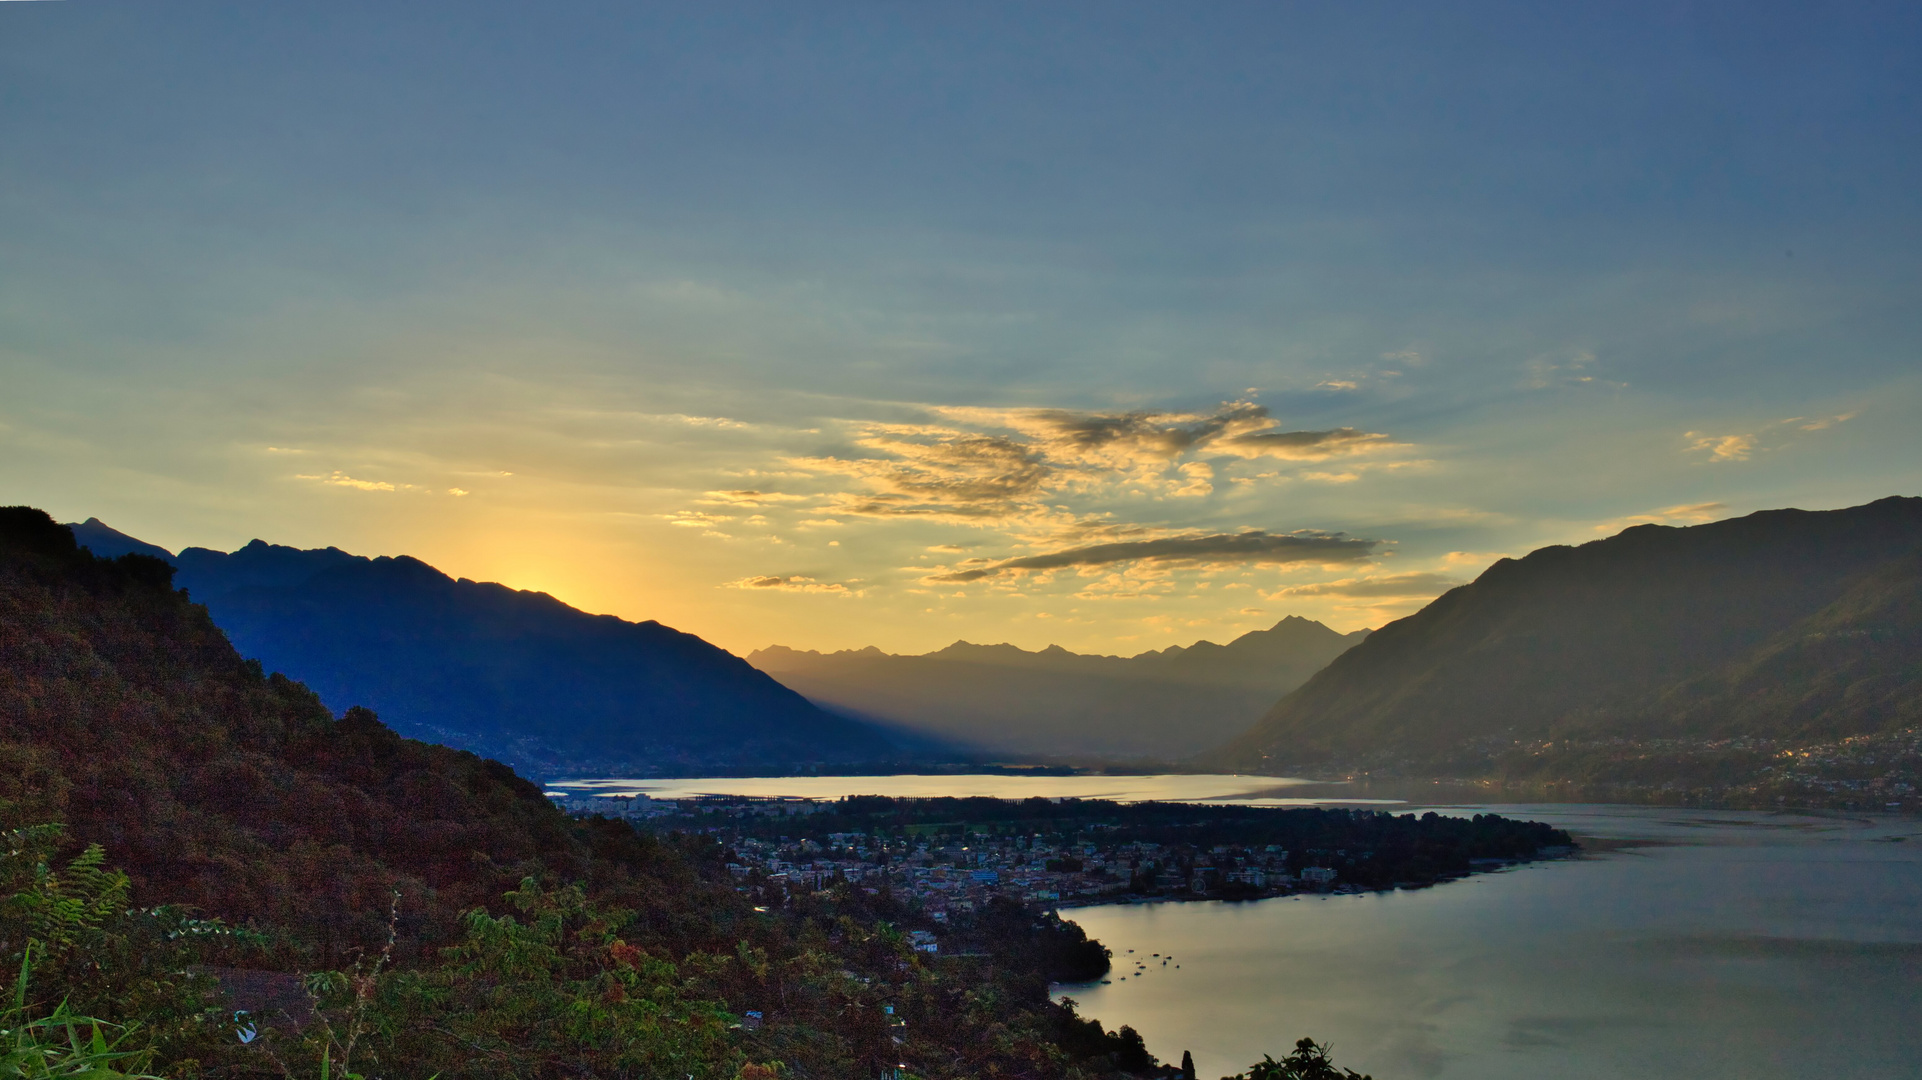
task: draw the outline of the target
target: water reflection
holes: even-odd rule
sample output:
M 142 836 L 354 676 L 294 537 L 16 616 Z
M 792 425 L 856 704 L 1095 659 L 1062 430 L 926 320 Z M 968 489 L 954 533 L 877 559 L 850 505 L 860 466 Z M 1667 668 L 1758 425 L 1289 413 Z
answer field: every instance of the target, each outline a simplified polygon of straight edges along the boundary
M 661 779 L 591 779 L 549 783 L 548 789 L 609 794 L 642 793 L 658 799 L 679 799 L 711 794 L 779 798 L 834 799 L 849 795 L 882 795 L 894 797 L 962 797 L 985 796 L 1008 799 L 1073 797 L 1131 802 L 1147 801 L 1224 802 L 1251 805 L 1291 806 L 1345 803 L 1399 806 L 1401 799 L 1355 798 L 1344 786 L 1277 777 L 1226 775 L 1067 776 L 970 774 L 962 775 L 922 775 Z M 1290 790 L 1313 788 L 1313 797 L 1289 796 Z
M 1203 1077 L 1224 1076 L 1306 1034 L 1335 1044 L 1341 1064 L 1392 1078 L 1636 1078 L 1660 1075 L 1745 1078 L 1909 1076 L 1922 1056 L 1922 827 L 1909 820 L 1559 805 L 1505 806 L 1478 808 L 1543 821 L 1622 846 L 1604 855 L 1519 868 L 1426 890 L 1371 895 L 1081 909 L 1068 913 L 1117 953 L 1116 977 L 1109 984 L 1058 988 L 1109 1025 L 1132 1024 L 1164 1058 L 1192 1049 Z M 1135 962 L 1154 953 L 1177 957 L 1180 966 Z

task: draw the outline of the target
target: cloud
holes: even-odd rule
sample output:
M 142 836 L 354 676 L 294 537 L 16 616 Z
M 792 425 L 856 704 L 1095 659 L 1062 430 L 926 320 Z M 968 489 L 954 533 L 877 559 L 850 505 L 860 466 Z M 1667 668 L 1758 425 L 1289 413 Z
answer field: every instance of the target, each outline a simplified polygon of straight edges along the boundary
M 716 505 L 758 507 L 779 503 L 808 501 L 808 496 L 750 490 L 721 490 L 705 492 L 702 498 L 696 501 L 704 505 Z
M 1631 526 L 1640 524 L 1705 523 L 1726 515 L 1727 505 L 1718 501 L 1672 506 L 1647 513 L 1614 519 L 1594 526 L 1597 532 L 1614 533 Z
M 1692 452 L 1708 452 L 1710 461 L 1745 461 L 1750 457 L 1756 446 L 1756 434 L 1745 434 L 1712 436 L 1690 431 L 1683 436 L 1690 440 L 1688 450 Z
M 671 525 L 693 528 L 707 528 L 720 523 L 733 520 L 733 516 L 694 511 L 680 511 L 664 516 Z
M 1253 563 L 1333 563 L 1359 561 L 1372 555 L 1378 542 L 1337 533 L 1305 532 L 1282 534 L 1253 530 L 1239 533 L 1180 536 L 1155 539 L 1098 544 L 1002 560 L 988 565 L 936 574 L 925 580 L 940 582 L 969 582 L 1006 573 L 1108 565 L 1127 562 L 1240 564 Z
M 712 417 L 683 414 L 666 414 L 659 417 L 660 419 L 685 424 L 691 426 L 739 430 L 751 427 L 748 423 L 723 417 Z
M 1262 594 L 1268 600 L 1307 597 L 1376 598 L 1431 598 L 1464 583 L 1460 580 L 1441 574 L 1429 572 L 1412 572 L 1404 574 L 1350 578 L 1327 582 L 1288 587 Z
M 1201 497 L 1212 493 L 1214 489 L 1210 481 L 1214 476 L 1214 468 L 1207 463 L 1196 461 L 1182 464 L 1177 471 L 1186 480 L 1168 494 L 1178 497 Z
M 325 475 L 300 475 L 297 479 L 317 481 L 328 485 L 345 487 L 365 491 L 393 492 L 398 490 L 396 485 L 389 482 L 358 479 L 337 470 Z
M 1033 450 L 1010 438 L 925 425 L 888 425 L 871 427 L 856 444 L 879 456 L 795 458 L 789 464 L 821 474 L 837 474 L 859 480 L 868 491 L 832 493 L 832 509 L 838 513 L 877 517 L 914 517 L 969 522 L 1031 516 L 1049 478 L 1049 469 Z
M 1186 452 L 1227 454 L 1245 458 L 1269 456 L 1297 460 L 1317 460 L 1389 448 L 1388 436 L 1347 427 L 1321 431 L 1287 431 L 1264 407 L 1249 400 L 1225 402 L 1211 413 L 1136 411 L 1125 413 L 1083 413 L 1049 409 L 1001 410 L 974 408 L 945 408 L 936 411 L 945 417 L 984 426 L 1003 427 L 1022 432 L 1045 458 L 1066 462 L 1123 467 L 1166 464 Z
M 1526 376 L 1522 385 L 1531 389 L 1546 389 L 1558 385 L 1581 386 L 1602 386 L 1618 389 L 1625 388 L 1627 383 L 1600 381 L 1585 372 L 1597 359 L 1594 353 L 1586 350 L 1579 350 L 1567 354 L 1538 356 L 1525 363 Z
M 1232 436 L 1212 445 L 1212 449 L 1246 458 L 1271 457 L 1289 460 L 1318 461 L 1396 447 L 1385 435 L 1344 427 L 1319 431 L 1264 431 Z
M 806 576 L 781 576 L 767 575 L 748 577 L 724 583 L 718 587 L 760 591 L 777 591 L 832 594 L 844 596 L 860 595 L 859 590 L 850 590 L 846 584 L 837 582 L 821 582 Z
M 1319 461 L 1370 454 L 1401 446 L 1382 434 L 1347 427 L 1313 431 L 1288 431 L 1261 405 L 1246 400 L 1226 402 L 1209 412 L 1081 412 L 1057 409 L 938 406 L 927 408 L 935 423 L 852 423 L 853 452 L 786 459 L 786 465 L 820 477 L 842 477 L 859 488 L 817 495 L 833 514 L 1062 531 L 1082 521 L 1060 502 L 1071 496 L 1109 495 L 1198 498 L 1215 494 L 1216 466 L 1201 458 L 1209 456 Z
M 1478 569 L 1486 567 L 1501 559 L 1510 557 L 1506 552 L 1482 552 L 1452 551 L 1445 554 L 1440 561 L 1444 566 L 1452 568 L 1470 567 Z
M 1802 421 L 1799 425 L 1799 430 L 1810 432 L 1819 431 L 1850 420 L 1856 416 L 1857 412 L 1850 412 L 1830 417 L 1807 420 L 1803 418 L 1794 418 L 1783 423 L 1793 424 Z
M 1684 452 L 1707 453 L 1710 463 L 1748 461 L 1753 454 L 1781 448 L 1806 433 L 1819 432 L 1854 419 L 1860 413 L 1852 411 L 1827 417 L 1791 417 L 1770 423 L 1753 432 L 1725 435 L 1712 435 L 1695 431 L 1684 432 L 1684 438 L 1688 441 Z

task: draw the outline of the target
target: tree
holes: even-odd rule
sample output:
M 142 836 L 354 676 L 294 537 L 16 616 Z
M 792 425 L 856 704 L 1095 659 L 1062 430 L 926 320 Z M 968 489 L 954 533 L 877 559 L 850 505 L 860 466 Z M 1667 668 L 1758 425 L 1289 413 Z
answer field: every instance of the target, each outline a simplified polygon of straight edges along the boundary
M 1267 1055 L 1246 1072 L 1223 1080 L 1373 1080 L 1370 1076 L 1335 1066 L 1328 1048 L 1317 1044 L 1312 1038 L 1303 1038 L 1297 1042 L 1295 1050 L 1280 1062 Z M 1184 1053 L 1184 1067 L 1189 1066 L 1189 1061 Z

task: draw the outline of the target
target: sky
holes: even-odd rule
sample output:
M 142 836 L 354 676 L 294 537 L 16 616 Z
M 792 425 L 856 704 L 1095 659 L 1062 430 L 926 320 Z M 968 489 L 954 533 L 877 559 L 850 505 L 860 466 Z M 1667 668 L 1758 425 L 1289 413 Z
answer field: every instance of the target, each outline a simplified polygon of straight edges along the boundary
M 1123 654 L 1245 633 L 1297 613 L 1346 631 L 1399 618 L 1498 559 L 1647 522 L 1684 525 L 1776 507 L 1835 508 L 1922 489 L 1922 9 L 1912 4 L 1071 4 L 197 3 L 0 3 L 0 500 L 107 524 L 172 549 L 269 542 L 421 558 L 454 575 L 549 592 L 583 609 L 665 622 L 740 653 L 767 645 L 923 652 L 959 639 Z

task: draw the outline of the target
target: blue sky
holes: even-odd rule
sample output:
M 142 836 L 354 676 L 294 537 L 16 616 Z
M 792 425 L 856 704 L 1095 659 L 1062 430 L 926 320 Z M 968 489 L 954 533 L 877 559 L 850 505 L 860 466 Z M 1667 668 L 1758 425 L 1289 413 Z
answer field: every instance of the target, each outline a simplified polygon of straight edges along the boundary
M 270 541 L 423 557 L 453 573 L 547 590 L 587 609 L 662 620 L 741 651 L 767 643 L 921 651 L 960 638 L 1122 652 L 1229 635 L 1299 612 L 1347 629 L 1399 616 L 1498 557 L 1652 520 L 1681 524 L 1776 506 L 1834 507 L 1917 490 L 1922 437 L 1920 12 L 1911 5 L 665 5 L 21 3 L 0 10 L 0 495 L 176 547 Z

